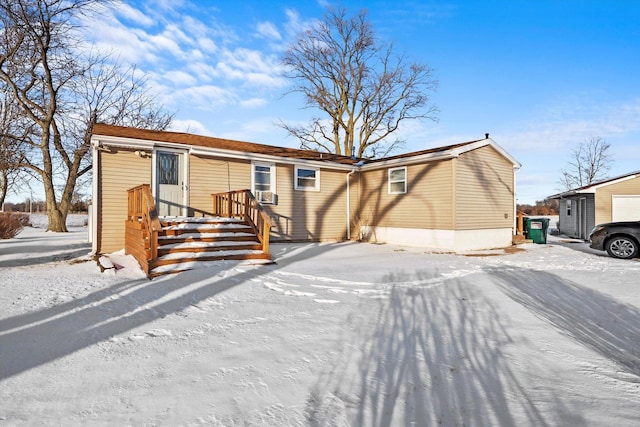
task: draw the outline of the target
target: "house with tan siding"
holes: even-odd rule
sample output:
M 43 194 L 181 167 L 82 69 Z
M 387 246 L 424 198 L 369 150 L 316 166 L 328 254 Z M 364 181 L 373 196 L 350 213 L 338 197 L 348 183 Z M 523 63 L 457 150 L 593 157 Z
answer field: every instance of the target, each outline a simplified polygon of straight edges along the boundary
M 326 153 L 265 145 L 176 132 L 156 131 L 99 124 L 94 127 L 92 139 L 94 180 L 91 235 L 94 253 L 108 253 L 125 248 L 125 234 L 134 235 L 133 224 L 171 218 L 205 218 L 218 216 L 222 205 L 227 206 L 229 215 L 233 205 L 245 203 L 222 195 L 247 190 L 254 206 L 268 222 L 270 242 L 361 240 L 417 246 L 457 251 L 511 246 L 514 227 L 516 181 L 515 174 L 521 165 L 487 135 L 484 139 L 380 159 L 358 159 Z M 138 190 L 147 192 L 155 213 L 135 215 L 131 212 L 142 207 Z M 173 228 L 188 227 L 172 224 Z
M 590 185 L 577 188 L 553 195 L 548 198 L 559 200 L 559 232 L 571 237 L 587 240 L 590 232 L 597 224 L 620 221 L 635 221 L 640 220 L 640 171 L 636 171 L 594 183 Z

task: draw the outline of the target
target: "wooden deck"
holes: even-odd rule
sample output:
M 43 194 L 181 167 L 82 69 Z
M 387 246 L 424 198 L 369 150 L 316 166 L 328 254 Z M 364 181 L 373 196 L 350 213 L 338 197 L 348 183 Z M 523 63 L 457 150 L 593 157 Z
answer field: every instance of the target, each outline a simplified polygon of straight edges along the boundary
M 158 218 L 149 185 L 142 185 L 128 190 L 129 195 L 128 214 L 125 231 L 125 252 L 135 257 L 147 275 L 151 278 L 165 274 L 176 273 L 195 268 L 205 262 L 228 260 L 270 260 L 269 247 L 269 233 L 271 223 L 249 190 L 243 190 L 213 194 L 213 215 L 202 217 L 174 217 Z

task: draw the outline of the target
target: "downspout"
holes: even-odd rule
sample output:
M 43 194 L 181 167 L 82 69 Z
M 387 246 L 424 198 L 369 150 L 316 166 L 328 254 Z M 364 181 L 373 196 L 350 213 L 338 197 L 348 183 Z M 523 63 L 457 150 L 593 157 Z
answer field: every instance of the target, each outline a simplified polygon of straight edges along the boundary
M 358 170 L 355 169 L 351 171 L 346 175 L 346 181 L 347 195 L 346 199 L 347 207 L 346 205 L 347 211 L 346 221 L 347 231 L 347 240 L 350 241 L 351 239 L 351 235 L 350 231 L 351 223 L 350 218 L 351 220 L 350 198 L 350 176 Z
M 513 178 L 514 200 L 513 211 L 514 217 L 513 215 L 514 226 L 512 230 L 512 235 L 516 235 L 517 234 L 519 229 L 518 225 L 517 206 L 517 181 L 516 176 L 517 172 L 521 169 L 518 167 L 514 166 L 513 171 Z
M 99 159 L 99 149 L 100 141 L 94 141 L 92 145 L 92 189 L 91 208 L 89 222 L 90 227 L 89 230 L 89 239 L 92 246 L 92 250 L 91 254 L 93 255 L 97 254 L 98 242 L 98 234 L 97 230 L 98 226 L 98 220 L 99 204 L 100 202 L 98 193 L 100 176 Z

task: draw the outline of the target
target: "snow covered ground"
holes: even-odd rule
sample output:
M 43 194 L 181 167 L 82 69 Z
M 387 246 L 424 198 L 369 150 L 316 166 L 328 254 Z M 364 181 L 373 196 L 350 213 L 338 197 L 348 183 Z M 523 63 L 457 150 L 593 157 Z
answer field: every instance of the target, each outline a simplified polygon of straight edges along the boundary
M 88 255 L 86 228 L 74 226 L 68 234 L 47 233 L 41 228 L 27 228 L 14 239 L 0 242 L 0 426 L 420 426 L 635 426 L 640 420 L 640 262 L 612 259 L 580 242 L 550 235 L 548 245 L 524 245 L 509 253 L 499 250 L 458 254 L 434 253 L 415 248 L 356 243 L 271 245 L 277 264 L 262 266 L 225 262 L 181 274 L 147 280 L 131 258 L 118 252 L 100 260 L 105 272 Z

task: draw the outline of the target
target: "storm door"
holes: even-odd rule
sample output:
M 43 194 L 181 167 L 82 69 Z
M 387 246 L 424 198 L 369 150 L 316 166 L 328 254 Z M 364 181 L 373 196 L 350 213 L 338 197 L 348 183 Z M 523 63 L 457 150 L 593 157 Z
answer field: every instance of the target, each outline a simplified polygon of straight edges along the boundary
M 156 198 L 156 203 L 159 216 L 180 216 L 184 215 L 185 188 L 184 175 L 184 153 L 180 152 L 166 151 L 156 151 L 156 181 L 157 185 Z
M 586 198 L 580 198 L 579 201 L 580 225 L 580 233 L 579 237 L 584 240 L 588 240 L 587 219 L 587 205 Z

